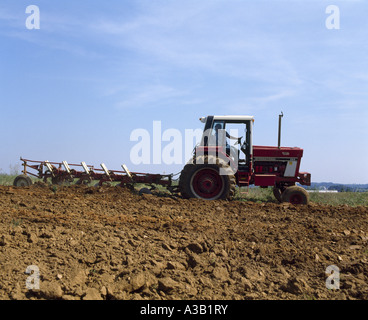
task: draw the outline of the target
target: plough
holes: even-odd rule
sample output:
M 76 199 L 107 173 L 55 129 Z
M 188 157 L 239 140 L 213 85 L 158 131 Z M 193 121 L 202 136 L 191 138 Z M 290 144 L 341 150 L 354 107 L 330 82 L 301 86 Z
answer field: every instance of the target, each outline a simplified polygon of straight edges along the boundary
M 100 164 L 101 168 L 96 168 L 83 162 L 79 164 L 70 164 L 66 161 L 58 162 L 38 161 L 21 158 L 20 159 L 23 163 L 22 175 L 17 176 L 14 181 L 13 185 L 22 187 L 31 185 L 32 181 L 29 176 L 33 176 L 47 182 L 50 180 L 53 185 L 58 185 L 76 183 L 74 184 L 85 185 L 97 180 L 96 186 L 101 186 L 104 184 L 118 183 L 115 185 L 134 189 L 134 184 L 142 184 L 149 185 L 151 189 L 145 188 L 140 189 L 140 193 L 148 193 L 155 188 L 154 184 L 163 186 L 172 193 L 178 193 L 178 187 L 173 185 L 173 174 L 165 174 L 167 175 L 146 173 L 130 172 L 124 163 L 121 170 L 109 170 L 104 163 Z

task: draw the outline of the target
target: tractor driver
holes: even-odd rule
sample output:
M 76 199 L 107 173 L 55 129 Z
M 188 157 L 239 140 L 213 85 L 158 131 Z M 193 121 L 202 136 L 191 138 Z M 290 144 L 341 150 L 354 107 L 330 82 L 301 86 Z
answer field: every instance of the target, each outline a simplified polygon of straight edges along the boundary
M 223 146 L 224 144 L 224 133 L 218 131 L 223 129 L 221 124 L 219 123 L 215 125 L 215 130 L 216 146 Z M 231 136 L 228 132 L 224 131 L 226 132 L 226 138 L 228 138 L 234 140 L 238 140 L 239 145 L 241 142 L 241 137 L 239 138 Z M 230 146 L 227 142 L 227 139 L 226 142 L 226 154 L 229 155 L 230 155 Z

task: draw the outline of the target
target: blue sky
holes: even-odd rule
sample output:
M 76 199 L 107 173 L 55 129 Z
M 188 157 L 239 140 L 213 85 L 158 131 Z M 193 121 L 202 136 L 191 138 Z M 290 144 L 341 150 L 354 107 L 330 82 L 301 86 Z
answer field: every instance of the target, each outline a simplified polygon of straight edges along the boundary
M 40 160 L 79 162 L 84 161 L 97 167 L 102 161 L 111 169 L 119 169 L 124 162 L 131 171 L 177 173 L 184 165 L 132 165 L 129 152 L 137 142 L 130 141 L 130 134 L 135 129 L 144 128 L 152 132 L 153 121 L 162 121 L 162 131 L 172 128 L 180 130 L 202 128 L 199 117 L 211 114 L 255 115 L 254 145 L 277 145 L 278 114 L 283 110 L 282 145 L 303 147 L 304 151 L 301 170 L 311 172 L 313 182 L 331 181 L 339 183 L 368 183 L 368 150 L 367 146 L 368 128 L 368 1 L 280 0 L 259 1 L 237 0 L 136 0 L 42 1 L 0 0 L 0 6 L 0 148 L 0 167 L 4 173 L 12 166 L 20 164 L 19 157 Z M 28 30 L 25 25 L 27 5 L 38 5 L 40 12 L 40 29 Z M 340 29 L 330 30 L 325 26 L 327 5 L 337 5 L 340 11 Z

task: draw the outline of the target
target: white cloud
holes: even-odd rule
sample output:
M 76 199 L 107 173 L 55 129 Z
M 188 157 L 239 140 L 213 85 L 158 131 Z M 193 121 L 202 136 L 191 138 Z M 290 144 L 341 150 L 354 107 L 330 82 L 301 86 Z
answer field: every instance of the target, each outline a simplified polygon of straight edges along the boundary
M 219 1 L 198 3 L 190 2 L 170 3 L 162 7 L 152 5 L 142 13 L 125 22 L 101 19 L 90 26 L 102 39 L 104 43 L 122 50 L 131 50 L 143 58 L 148 58 L 156 64 L 166 69 L 177 68 L 191 72 L 209 72 L 217 76 L 233 77 L 245 80 L 254 79 L 268 83 L 283 83 L 288 86 L 300 85 L 302 81 L 293 65 L 288 61 L 283 44 L 257 29 L 250 29 L 241 13 L 236 12 L 236 5 L 234 10 L 229 10 L 225 3 Z M 221 7 L 227 10 L 221 11 Z M 235 2 L 238 6 L 240 2 Z
M 151 107 L 155 107 L 158 102 L 162 104 L 163 103 L 171 99 L 183 96 L 185 93 L 178 90 L 172 87 L 167 86 L 163 85 L 150 85 L 139 89 L 132 93 L 128 92 L 126 99 L 122 100 L 114 105 L 118 109 L 134 108 Z M 123 92 L 120 96 L 124 96 Z

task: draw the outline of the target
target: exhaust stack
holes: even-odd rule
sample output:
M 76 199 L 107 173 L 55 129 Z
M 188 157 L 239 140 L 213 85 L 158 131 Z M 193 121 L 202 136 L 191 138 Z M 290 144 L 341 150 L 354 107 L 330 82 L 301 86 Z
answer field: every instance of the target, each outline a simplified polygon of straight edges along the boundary
M 283 116 L 283 112 L 281 112 L 281 114 L 279 116 L 279 120 L 278 135 L 278 147 L 280 150 L 281 142 L 281 120 Z

